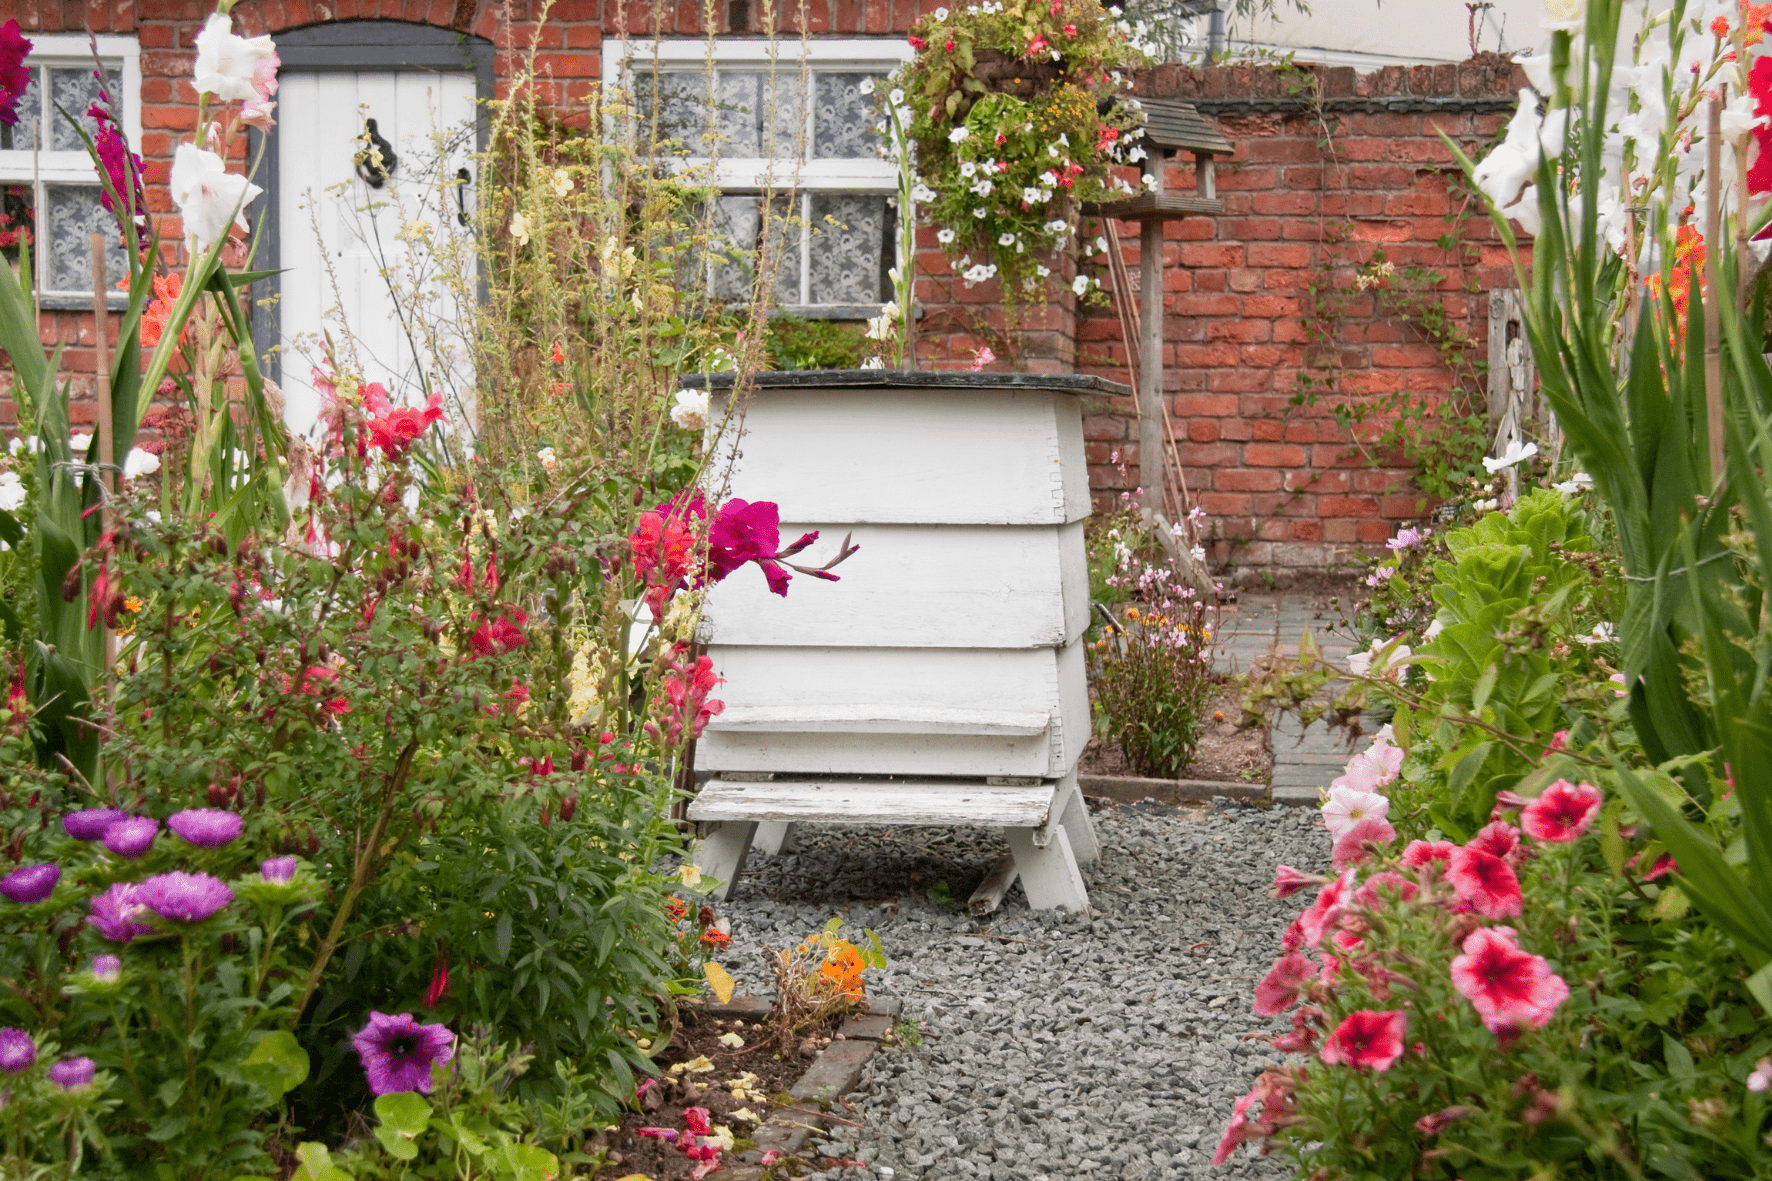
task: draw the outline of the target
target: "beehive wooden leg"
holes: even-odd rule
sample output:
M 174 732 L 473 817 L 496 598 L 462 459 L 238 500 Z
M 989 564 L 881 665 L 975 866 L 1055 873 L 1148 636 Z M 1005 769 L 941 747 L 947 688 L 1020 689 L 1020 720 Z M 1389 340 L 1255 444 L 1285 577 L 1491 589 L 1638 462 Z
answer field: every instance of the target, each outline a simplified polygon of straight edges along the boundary
M 1054 809 L 1062 808 L 1061 823 L 1068 837 L 1075 859 L 1081 864 L 1091 863 L 1099 859 L 1100 849 L 1086 803 L 1074 772 L 1067 781 L 1067 787 L 1061 787 L 1059 798 L 1054 801 Z
M 1088 909 L 1088 896 L 1066 829 L 1062 824 L 1053 831 L 1051 842 L 1042 848 L 1034 843 L 1034 827 L 1004 829 L 1030 907 L 1037 910 L 1060 908 L 1076 911 Z
M 756 830 L 751 846 L 754 850 L 771 855 L 775 855 L 791 851 L 795 825 L 791 822 L 772 822 L 764 821 L 757 823 Z
M 711 832 L 696 847 L 694 862 L 703 874 L 718 879 L 723 883 L 713 894 L 716 899 L 726 900 L 741 871 L 759 824 L 749 821 L 723 821 L 716 824 Z

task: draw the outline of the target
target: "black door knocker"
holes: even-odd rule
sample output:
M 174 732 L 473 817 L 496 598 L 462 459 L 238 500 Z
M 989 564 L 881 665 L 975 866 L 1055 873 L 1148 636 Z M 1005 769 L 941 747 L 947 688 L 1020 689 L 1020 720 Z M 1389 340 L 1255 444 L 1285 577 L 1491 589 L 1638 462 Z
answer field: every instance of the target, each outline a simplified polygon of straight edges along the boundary
M 364 132 L 356 139 L 365 146 L 353 157 L 357 173 L 371 188 L 381 189 L 397 167 L 398 158 L 389 142 L 379 134 L 376 119 L 366 118 L 364 124 Z
M 472 183 L 472 174 L 469 168 L 463 166 L 458 169 L 456 176 L 457 181 L 458 219 L 460 226 L 469 226 L 469 217 L 466 207 L 466 194 L 468 186 Z

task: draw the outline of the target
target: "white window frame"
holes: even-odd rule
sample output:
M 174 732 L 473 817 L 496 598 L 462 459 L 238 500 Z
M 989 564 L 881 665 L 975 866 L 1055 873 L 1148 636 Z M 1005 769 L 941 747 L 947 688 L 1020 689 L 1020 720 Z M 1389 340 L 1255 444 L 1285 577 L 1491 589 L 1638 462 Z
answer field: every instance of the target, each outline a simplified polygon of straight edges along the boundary
M 42 306 L 49 308 L 90 307 L 92 292 L 48 292 L 43 289 L 45 186 L 49 184 L 103 184 L 91 159 L 84 147 L 75 150 L 23 149 L 0 150 L 0 184 L 32 184 L 36 229 L 31 249 Z M 111 96 L 121 106 L 122 130 L 133 151 L 141 152 L 141 78 L 139 41 L 134 36 L 102 35 L 95 38 L 99 59 L 120 62 L 122 94 Z M 94 42 L 81 34 L 31 34 L 31 50 L 24 63 L 27 68 L 92 68 Z M 39 99 L 44 105 L 40 127 L 62 117 L 53 107 L 48 86 L 39 85 Z M 107 299 L 120 307 L 127 302 L 126 292 L 110 291 Z
M 814 193 L 898 195 L 898 164 L 887 158 L 797 159 L 790 157 L 731 157 L 686 157 L 678 167 L 703 170 L 712 185 L 733 196 L 794 189 L 802 224 L 812 227 L 811 198 Z M 748 37 L 716 37 L 712 54 L 714 67 L 775 65 L 780 70 L 795 71 L 804 66 L 816 72 L 863 72 L 887 75 L 914 56 L 914 50 L 903 37 L 779 39 Z M 706 38 L 606 40 L 603 52 L 620 86 L 631 90 L 636 66 L 650 68 L 654 62 L 669 72 L 694 73 L 706 68 L 710 45 Z M 812 232 L 800 234 L 801 301 L 782 310 L 812 318 L 857 319 L 877 313 L 877 305 L 821 305 L 808 303 Z M 816 113 L 815 86 L 807 94 L 805 142 L 812 143 Z M 896 240 L 887 240 L 885 248 L 897 253 Z

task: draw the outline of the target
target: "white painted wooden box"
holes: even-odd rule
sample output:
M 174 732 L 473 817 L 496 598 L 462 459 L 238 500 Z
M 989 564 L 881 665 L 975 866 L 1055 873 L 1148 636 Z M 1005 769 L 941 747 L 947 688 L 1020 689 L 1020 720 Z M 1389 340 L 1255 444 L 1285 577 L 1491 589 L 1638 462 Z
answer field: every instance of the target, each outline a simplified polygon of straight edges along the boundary
M 727 705 L 697 743 L 696 767 L 711 774 L 689 816 L 708 821 L 839 819 L 928 823 L 937 819 L 1030 828 L 1049 839 L 1075 793 L 1075 769 L 1091 727 L 1081 640 L 1091 613 L 1083 529 L 1091 508 L 1081 426 L 1084 397 L 1123 393 L 1122 387 L 1093 377 L 846 370 L 761 374 L 711 451 L 710 483 L 726 476 L 725 496 L 778 503 L 784 544 L 814 528 L 822 537 L 803 557 L 819 563 L 848 532 L 860 547 L 831 584 L 796 575 L 786 599 L 769 594 L 761 573 L 744 568 L 708 591 L 699 636 L 725 684 L 717 692 Z M 711 420 L 721 422 L 732 391 L 716 377 Z

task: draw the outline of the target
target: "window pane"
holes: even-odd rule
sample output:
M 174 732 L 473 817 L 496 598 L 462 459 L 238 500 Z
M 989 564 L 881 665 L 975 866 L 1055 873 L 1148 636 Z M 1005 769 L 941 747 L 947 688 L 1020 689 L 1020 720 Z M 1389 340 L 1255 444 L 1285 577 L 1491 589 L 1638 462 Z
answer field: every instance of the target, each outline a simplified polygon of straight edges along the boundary
M 884 83 L 883 76 L 860 73 L 825 73 L 817 75 L 813 156 L 818 159 L 841 158 L 875 158 L 881 138 L 874 128 L 876 120 L 875 96 L 861 92 L 861 84 L 870 78 L 878 86 Z
M 18 123 L 10 127 L 0 126 L 0 150 L 32 150 L 34 145 L 33 138 L 42 107 L 42 94 L 40 86 L 41 69 L 32 69 L 27 89 L 17 105 Z
M 93 232 L 103 233 L 107 244 L 106 265 L 108 285 L 114 284 L 128 273 L 116 220 L 101 204 L 99 186 L 44 185 L 48 214 L 44 230 L 43 290 L 47 293 L 91 293 L 91 259 L 90 236 Z
M 811 195 L 810 296 L 811 304 L 866 304 L 883 302 L 887 211 L 884 196 L 817 194 Z
M 774 300 L 783 306 L 800 304 L 800 227 L 794 225 L 788 198 L 778 197 L 772 201 L 770 226 L 775 243 L 786 245 L 780 258 L 759 259 L 757 250 L 761 231 L 761 198 L 755 195 L 723 196 L 717 199 L 709 293 L 720 302 L 746 301 L 752 296 L 759 266 L 777 267 Z
M 20 256 L 20 245 L 34 247 L 35 210 L 32 186 L 28 184 L 7 184 L 0 196 L 0 251 L 8 263 L 16 264 Z
M 721 154 L 734 158 L 795 158 L 801 153 L 805 119 L 802 81 L 797 71 L 784 67 L 775 74 L 771 87 L 768 71 L 720 70 L 718 89 L 720 106 Z
M 638 134 L 643 144 L 652 134 L 652 121 L 656 107 L 658 140 L 678 140 L 691 155 L 706 155 L 705 135 L 707 127 L 707 81 L 703 74 L 685 72 L 653 74 L 649 72 L 636 77 L 635 97 L 639 118 Z
M 55 67 L 50 69 L 52 101 L 62 110 L 51 109 L 49 116 L 50 130 L 48 147 L 52 150 L 85 150 L 81 139 L 62 112 L 78 120 L 90 135 L 96 132 L 96 121 L 87 116 L 88 107 L 99 100 L 100 86 L 92 67 Z M 107 88 L 114 97 L 121 95 L 122 78 L 120 70 L 107 68 Z

